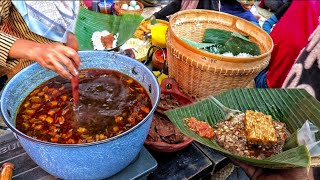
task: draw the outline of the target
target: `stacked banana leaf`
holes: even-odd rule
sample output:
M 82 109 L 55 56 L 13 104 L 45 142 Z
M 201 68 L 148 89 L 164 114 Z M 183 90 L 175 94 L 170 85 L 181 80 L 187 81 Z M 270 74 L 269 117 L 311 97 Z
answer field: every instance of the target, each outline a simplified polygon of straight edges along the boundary
M 78 40 L 79 46 L 79 50 L 93 50 L 93 46 L 91 40 L 92 34 L 96 31 L 101 31 L 106 30 L 115 35 L 118 33 L 117 47 L 122 45 L 129 39 L 133 37 L 133 35 L 143 18 L 141 15 L 126 14 L 122 16 L 109 15 L 95 12 L 88 10 L 84 8 L 80 8 L 76 23 L 75 30 L 75 34 Z
M 207 122 L 213 127 L 218 122 L 224 119 L 226 113 L 216 104 L 207 99 L 204 100 L 192 105 L 169 111 L 164 112 L 180 131 L 186 135 L 199 142 L 223 154 L 228 157 L 234 158 L 251 165 L 268 168 L 285 168 L 306 167 L 310 166 L 311 160 L 309 152 L 305 145 L 298 145 L 296 142 L 297 138 L 295 132 L 308 120 L 318 127 L 320 127 L 320 103 L 308 93 L 304 90 L 298 89 L 235 89 L 219 94 L 216 98 L 226 106 L 234 109 L 238 109 L 243 112 L 246 110 L 256 110 L 271 115 L 275 119 L 285 123 L 288 131 L 292 134 L 287 141 L 286 148 L 282 153 L 260 160 L 237 155 L 231 153 L 221 147 L 214 141 L 200 136 L 196 133 L 190 130 L 182 118 L 196 117 L 199 120 Z M 316 136 L 316 141 L 320 140 L 319 132 Z
M 235 56 L 239 55 L 241 53 L 245 53 L 254 56 L 260 55 L 260 51 L 259 47 L 255 43 L 250 40 L 248 36 L 244 36 L 236 32 L 232 32 L 224 30 L 216 29 L 206 29 L 202 42 L 202 43 L 193 42 L 193 41 L 183 38 L 182 39 L 187 43 L 199 49 L 201 49 L 207 51 L 211 53 L 218 54 L 231 53 Z

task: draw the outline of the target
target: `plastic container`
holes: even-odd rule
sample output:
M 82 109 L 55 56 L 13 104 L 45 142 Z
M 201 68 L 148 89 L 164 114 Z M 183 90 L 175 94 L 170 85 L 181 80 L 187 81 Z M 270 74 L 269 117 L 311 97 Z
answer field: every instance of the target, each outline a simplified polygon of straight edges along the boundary
M 165 60 L 161 51 L 160 50 L 156 50 L 153 54 L 152 59 L 152 63 L 154 68 L 160 70 L 164 69 L 163 68 L 163 65 Z M 165 57 L 167 57 L 167 51 L 168 50 L 164 49 L 163 50 L 165 54 Z M 167 67 L 167 62 L 166 65 Z
M 108 14 L 112 14 L 112 3 L 106 2 L 99 2 L 98 4 L 98 8 L 100 13 Z
M 151 28 L 151 33 L 152 45 L 158 46 L 162 48 L 166 48 L 166 36 L 168 28 L 169 27 L 161 24 L 157 24 L 155 25 Z

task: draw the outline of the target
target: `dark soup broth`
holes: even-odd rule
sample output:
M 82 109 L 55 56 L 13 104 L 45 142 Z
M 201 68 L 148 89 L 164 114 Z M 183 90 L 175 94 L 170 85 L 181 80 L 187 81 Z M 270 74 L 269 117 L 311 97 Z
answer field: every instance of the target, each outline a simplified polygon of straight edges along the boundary
M 122 73 L 112 70 L 90 69 L 81 70 L 79 78 L 79 107 L 75 111 L 73 108 L 71 82 L 59 76 L 53 78 L 43 83 L 30 93 L 24 100 L 19 109 L 16 119 L 16 128 L 28 136 L 44 141 L 49 142 L 67 144 L 77 144 L 88 143 L 103 140 L 120 134 L 128 130 L 144 119 L 144 117 L 148 114 L 152 107 L 151 100 L 146 90 L 137 81 Z

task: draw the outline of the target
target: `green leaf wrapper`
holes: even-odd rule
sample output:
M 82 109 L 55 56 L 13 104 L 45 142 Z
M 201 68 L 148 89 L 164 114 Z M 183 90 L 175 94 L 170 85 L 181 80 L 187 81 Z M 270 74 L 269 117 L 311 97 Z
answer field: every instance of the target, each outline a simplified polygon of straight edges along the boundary
M 191 131 L 182 118 L 196 117 L 199 120 L 207 122 L 212 126 L 224 119 L 225 115 L 224 111 L 223 111 L 208 99 L 203 100 L 191 105 L 164 112 L 181 132 L 195 140 L 223 154 L 228 157 L 234 158 L 251 165 L 267 168 L 273 168 L 277 169 L 284 168 L 309 167 L 311 160 L 309 153 L 305 145 L 297 146 L 294 142 L 294 132 L 302 126 L 306 120 L 310 120 L 315 126 L 320 127 L 320 103 L 308 93 L 304 90 L 300 89 L 235 89 L 219 94 L 216 98 L 226 106 L 234 109 L 238 109 L 243 112 L 246 110 L 252 110 L 259 111 L 272 116 L 274 120 L 279 120 L 285 123 L 288 131 L 293 135 L 288 141 L 286 145 L 287 150 L 279 154 L 260 160 L 232 154 L 221 147 L 213 140 L 206 139 Z M 316 136 L 317 142 L 319 139 L 319 132 Z
M 80 8 L 78 16 L 76 22 L 75 30 L 75 34 L 78 40 L 79 50 L 93 50 L 93 47 L 91 39 L 92 35 L 95 31 L 101 31 L 106 30 L 114 35 L 119 33 L 117 43 L 117 47 L 121 46 L 128 40 L 133 37 L 133 35 L 139 25 L 143 19 L 142 15 L 132 14 L 125 14 L 121 16 L 110 15 L 99 13 L 85 9 L 86 8 Z
M 206 51 L 217 54 L 217 53 L 222 54 L 227 52 L 231 52 L 234 56 L 238 55 L 240 53 L 246 53 L 251 55 L 256 56 L 261 54 L 260 50 L 256 43 L 253 42 L 248 39 L 249 38 L 240 34 L 240 33 L 217 29 L 206 29 L 204 35 L 202 43 L 212 43 L 216 44 L 212 47 L 218 47 L 216 48 L 204 48 Z

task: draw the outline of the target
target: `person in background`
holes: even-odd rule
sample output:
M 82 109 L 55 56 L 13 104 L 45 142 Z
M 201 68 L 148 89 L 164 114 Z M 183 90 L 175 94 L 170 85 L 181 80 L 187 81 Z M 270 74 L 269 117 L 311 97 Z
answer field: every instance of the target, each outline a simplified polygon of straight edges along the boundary
M 307 44 L 310 34 L 315 30 L 318 25 L 318 18 L 320 15 L 320 1 L 316 0 L 293 0 L 289 8 L 273 29 L 270 34 L 271 37 L 274 43 L 274 47 L 272 52 L 270 61 L 269 66 L 258 75 L 255 79 L 256 87 L 261 88 L 281 88 L 284 81 L 300 52 Z
M 70 79 L 78 74 L 76 66 L 80 66 L 80 59 L 76 51 L 77 47 L 77 41 L 75 37 L 72 33 L 72 28 L 76 18 L 78 10 L 80 6 L 80 1 L 72 0 L 74 1 L 28 1 L 22 0 L 18 1 L 0 0 L 0 75 L 2 82 L 10 78 L 22 69 L 34 62 L 38 63 L 42 66 L 49 69 L 66 78 Z
M 167 17 L 177 12 L 182 10 L 193 9 L 201 9 L 214 10 L 218 11 L 219 9 L 219 0 L 201 0 L 203 1 L 197 0 L 190 0 L 192 1 L 186 0 L 173 0 L 167 5 L 159 11 L 154 13 L 151 17 L 151 18 L 160 19 L 168 21 L 168 19 Z
M 259 4 L 259 7 L 264 9 L 268 9 L 266 10 L 274 12 L 278 11 L 281 7 L 282 6 L 289 1 L 291 0 L 261 0 Z
M 256 25 L 260 27 L 258 19 L 256 18 L 250 10 L 254 4 L 255 0 L 221 0 L 221 12 L 223 12 L 237 16 L 251 22 Z
M 256 0 L 201 0 L 203 1 L 197 0 L 174 0 L 159 11 L 153 14 L 150 18 L 154 18 L 159 19 L 168 20 L 168 16 L 182 10 L 193 9 L 203 9 L 219 11 L 231 14 L 247 20 L 259 26 L 259 23 L 257 18 L 252 14 L 250 10 L 255 1 Z M 221 3 L 221 9 L 220 6 L 220 1 Z
M 263 23 L 262 29 L 266 31 L 269 34 L 270 33 L 273 26 L 278 22 L 288 9 L 290 6 L 292 1 L 290 0 L 287 1 L 289 2 L 284 3 L 272 16 Z

